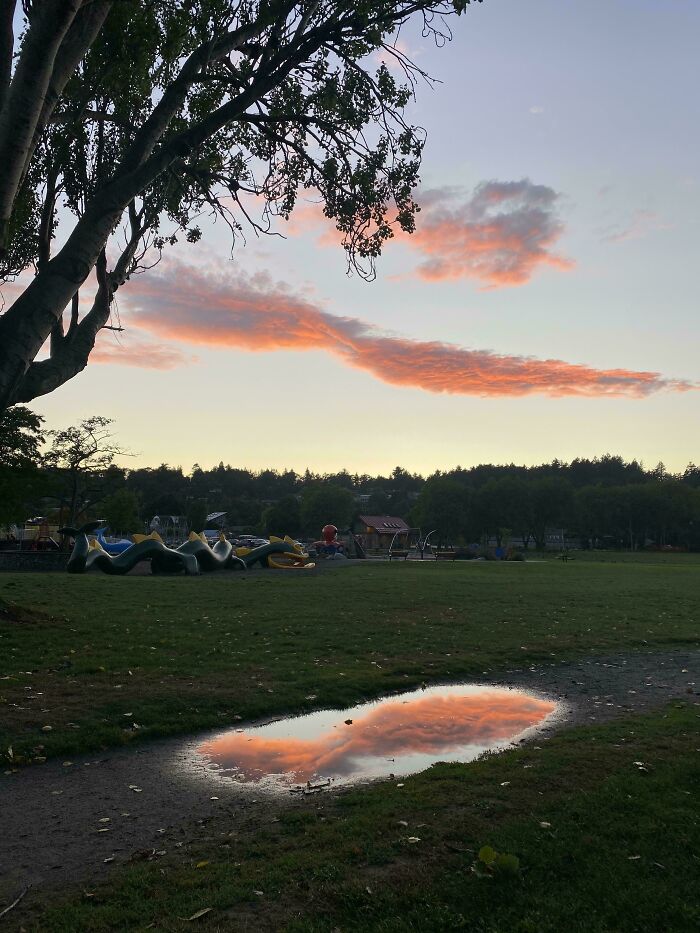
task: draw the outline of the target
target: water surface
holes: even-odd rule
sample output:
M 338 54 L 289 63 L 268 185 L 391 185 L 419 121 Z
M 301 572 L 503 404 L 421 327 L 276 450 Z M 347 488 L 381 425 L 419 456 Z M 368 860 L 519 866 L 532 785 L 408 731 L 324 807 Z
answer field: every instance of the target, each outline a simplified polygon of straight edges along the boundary
M 502 749 L 552 714 L 557 704 L 548 699 L 513 689 L 473 685 L 437 686 L 387 698 L 343 710 L 325 710 L 256 727 L 235 728 L 215 736 L 195 747 L 199 766 L 225 780 L 262 787 L 290 788 L 323 783 L 348 784 L 380 778 L 398 777 L 422 771 L 437 761 L 468 762 L 486 751 Z

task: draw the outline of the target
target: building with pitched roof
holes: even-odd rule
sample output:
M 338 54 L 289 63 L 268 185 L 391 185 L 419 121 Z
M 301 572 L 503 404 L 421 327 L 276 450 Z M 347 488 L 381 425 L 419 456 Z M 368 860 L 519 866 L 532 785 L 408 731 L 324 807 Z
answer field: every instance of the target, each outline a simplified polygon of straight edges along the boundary
M 395 538 L 395 547 L 407 546 L 410 528 L 403 519 L 395 516 L 385 515 L 359 515 L 356 527 L 356 532 L 360 537 L 365 549 L 380 549 L 387 550 Z

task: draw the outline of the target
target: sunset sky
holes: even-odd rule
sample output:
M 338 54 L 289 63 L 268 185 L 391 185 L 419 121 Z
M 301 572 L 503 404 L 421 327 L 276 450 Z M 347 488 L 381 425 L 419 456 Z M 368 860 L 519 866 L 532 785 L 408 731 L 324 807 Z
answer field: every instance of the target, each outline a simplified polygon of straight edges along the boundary
M 303 203 L 291 224 L 277 226 L 287 239 L 249 236 L 230 259 L 227 231 L 205 222 L 202 242 L 177 246 L 157 269 L 127 284 L 117 295 L 123 335 L 104 334 L 89 370 L 33 407 L 45 416 L 49 427 L 62 427 L 95 413 L 114 418 L 117 440 L 137 454 L 126 465 L 214 465 L 221 460 L 238 466 L 388 472 L 396 465 L 424 473 L 482 462 L 531 463 L 613 453 L 678 470 L 700 457 L 696 429 L 699 405 L 697 265 L 700 228 L 700 116 L 698 112 L 700 7 L 696 0 L 530 0 L 487 0 L 453 21 L 454 41 L 442 49 L 408 31 L 400 40 L 410 56 L 442 84 L 420 87 L 409 117 L 429 131 L 422 172 L 418 232 L 390 243 L 378 264 L 376 282 L 347 276 L 344 253 L 315 203 Z

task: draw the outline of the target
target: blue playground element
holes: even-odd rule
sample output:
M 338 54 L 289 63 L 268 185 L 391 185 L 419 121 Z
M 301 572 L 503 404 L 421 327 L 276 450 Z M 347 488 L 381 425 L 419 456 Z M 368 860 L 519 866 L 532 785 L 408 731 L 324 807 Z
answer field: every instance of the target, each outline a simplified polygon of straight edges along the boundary
M 104 551 L 113 556 L 123 553 L 126 550 L 134 544 L 131 540 L 124 539 L 114 542 L 107 542 L 104 537 L 106 527 L 98 530 L 96 535 L 96 539 Z

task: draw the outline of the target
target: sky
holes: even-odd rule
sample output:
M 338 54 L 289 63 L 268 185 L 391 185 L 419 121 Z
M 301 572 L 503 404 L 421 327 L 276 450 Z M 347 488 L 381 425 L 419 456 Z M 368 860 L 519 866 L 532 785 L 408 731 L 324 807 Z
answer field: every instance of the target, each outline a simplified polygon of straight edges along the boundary
M 694 0 L 528 0 L 486 0 L 452 21 L 454 40 L 442 49 L 408 29 L 400 39 L 412 59 L 441 83 L 420 87 L 408 115 L 429 133 L 417 199 L 422 206 L 416 233 L 387 245 L 372 283 L 348 274 L 339 240 L 312 201 L 302 202 L 290 225 L 277 225 L 284 237 L 248 237 L 231 258 L 227 232 L 206 222 L 201 243 L 176 247 L 156 270 L 130 281 L 117 295 L 123 335 L 102 334 L 93 362 L 82 375 L 32 406 L 56 429 L 98 413 L 114 419 L 116 439 L 133 453 L 124 466 L 216 464 L 220 461 L 243 467 L 388 474 L 397 464 L 422 474 L 485 462 L 530 464 L 613 453 L 678 472 L 700 456 L 695 428 L 699 412 L 697 261 L 700 228 L 699 4 Z

